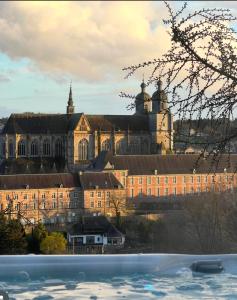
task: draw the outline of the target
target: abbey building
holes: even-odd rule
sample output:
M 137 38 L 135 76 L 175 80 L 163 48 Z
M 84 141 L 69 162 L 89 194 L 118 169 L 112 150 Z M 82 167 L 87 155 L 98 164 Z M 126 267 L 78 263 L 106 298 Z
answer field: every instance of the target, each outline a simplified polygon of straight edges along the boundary
M 171 153 L 173 149 L 173 117 L 168 106 L 167 96 L 162 88 L 162 83 L 158 80 L 157 89 L 151 97 L 145 90 L 146 85 L 142 82 L 141 87 L 141 91 L 136 97 L 135 103 L 136 109 L 135 114 L 131 115 L 89 115 L 82 113 L 75 113 L 74 108 L 71 86 L 70 88 L 69 97 L 66 110 L 66 114 L 36 114 L 32 113 L 16 114 L 12 114 L 9 118 L 0 136 L 0 154 L 2 160 L 25 158 L 31 159 L 38 158 L 60 158 L 64 160 L 67 167 L 70 171 L 76 171 L 86 166 L 104 150 L 110 150 L 115 155 L 162 154 Z

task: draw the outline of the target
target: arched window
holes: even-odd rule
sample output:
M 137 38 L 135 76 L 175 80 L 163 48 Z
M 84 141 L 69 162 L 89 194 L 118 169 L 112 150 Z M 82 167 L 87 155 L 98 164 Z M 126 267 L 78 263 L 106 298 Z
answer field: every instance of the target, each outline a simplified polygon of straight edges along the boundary
M 18 143 L 18 156 L 26 156 L 26 142 L 24 140 L 20 140 Z
M 126 154 L 127 146 L 126 148 L 126 143 L 125 139 L 123 139 L 119 140 L 116 144 L 116 153 L 119 154 Z
M 8 146 L 8 152 L 10 157 L 13 157 L 14 155 L 14 146 L 12 141 L 9 141 Z
M 64 155 L 64 150 L 63 143 L 61 139 L 57 139 L 55 143 L 55 156 L 58 157 L 63 157 Z
M 6 149 L 6 143 L 3 141 L 2 140 L 0 147 L 1 145 L 0 152 L 1 157 L 5 157 L 6 151 L 5 147 Z
M 47 139 L 43 141 L 43 156 L 50 156 L 51 152 L 51 150 L 50 143 L 48 139 Z
M 39 141 L 35 140 L 31 142 L 31 156 L 38 156 L 39 152 L 38 146 L 38 142 Z
M 79 160 L 88 160 L 88 141 L 85 139 L 81 140 L 79 143 L 78 150 Z
M 104 151 L 110 151 L 111 149 L 111 144 L 109 139 L 107 139 L 103 141 L 101 146 L 101 150 Z
M 141 150 L 140 152 L 140 145 L 138 141 L 134 140 L 135 141 L 131 141 L 129 147 L 130 153 L 133 154 L 140 154 Z

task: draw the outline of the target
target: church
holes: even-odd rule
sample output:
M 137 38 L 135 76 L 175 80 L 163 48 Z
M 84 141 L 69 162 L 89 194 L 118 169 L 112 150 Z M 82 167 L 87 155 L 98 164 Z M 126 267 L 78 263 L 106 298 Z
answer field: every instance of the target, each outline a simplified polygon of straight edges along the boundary
M 93 159 L 97 157 L 101 151 L 110 151 L 115 155 L 161 154 L 172 153 L 173 149 L 173 116 L 169 109 L 167 96 L 165 92 L 162 88 L 162 83 L 159 79 L 157 83 L 157 90 L 153 93 L 152 97 L 145 91 L 146 87 L 144 82 L 141 83 L 141 92 L 136 96 L 135 103 L 135 113 L 132 115 L 92 115 L 75 112 L 72 94 L 72 90 L 71 85 L 65 114 L 37 114 L 33 113 L 11 114 L 0 135 L 0 155 L 2 161 L 21 158 L 30 159 L 60 158 L 65 161 L 68 170 L 74 172 L 87 167 Z

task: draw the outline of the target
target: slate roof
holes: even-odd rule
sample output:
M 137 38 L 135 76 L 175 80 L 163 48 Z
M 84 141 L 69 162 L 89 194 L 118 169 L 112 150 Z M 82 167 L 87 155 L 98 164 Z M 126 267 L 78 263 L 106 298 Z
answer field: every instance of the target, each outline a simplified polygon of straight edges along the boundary
M 101 189 L 115 189 L 123 186 L 121 184 L 117 179 L 112 173 L 92 172 L 85 172 L 80 175 L 81 187 L 82 185 L 83 189 L 93 189 L 97 186 Z
M 125 131 L 129 129 L 129 130 L 136 131 L 149 131 L 149 120 L 147 115 L 86 115 L 86 117 L 89 123 L 92 130 L 110 131 L 114 130 L 119 131 L 117 130 Z
M 115 170 L 128 170 L 129 175 L 154 175 L 156 169 L 158 174 L 188 174 L 193 173 L 194 168 L 197 173 L 223 173 L 226 167 L 227 172 L 237 172 L 237 155 L 235 154 L 228 155 L 228 154 L 217 157 L 210 156 L 204 159 L 200 158 L 200 154 L 190 154 L 152 155 L 112 155 L 112 153 L 103 151 L 96 159 L 93 164 L 95 170 L 103 170 L 108 162 L 112 165 Z
M 69 233 L 72 235 L 97 234 L 104 234 L 108 236 L 109 237 L 121 237 L 123 234 L 112 224 L 111 224 L 105 216 L 83 216 L 81 222 L 74 225 L 69 229 Z
M 22 133 L 29 134 L 27 133 L 40 134 L 45 134 L 49 133 L 60 134 L 66 134 L 69 130 L 73 130 L 79 121 L 82 114 L 73 114 L 69 116 L 66 114 L 43 114 L 26 113 L 22 114 L 11 114 L 4 128 L 3 129 L 2 133 L 9 134 Z
M 76 187 L 80 187 L 80 182 L 78 174 L 64 173 L 57 173 L 53 174 L 30 174 L 26 175 L 21 174 L 17 175 L 1 175 L 0 178 L 0 189 L 2 190 L 13 189 L 24 189 L 28 184 L 30 189 L 34 189 L 51 188 L 59 187 L 60 184 L 62 184 L 64 188 Z
M 45 134 L 49 133 L 56 134 L 67 134 L 67 131 L 74 130 L 80 119 L 82 113 L 78 113 L 70 115 L 64 114 L 44 114 L 26 113 L 21 114 L 11 114 L 7 122 L 2 131 L 3 134 L 13 134 L 17 133 L 34 134 Z M 139 116 L 137 115 L 85 115 L 90 125 L 92 131 L 97 130 L 106 131 L 110 131 L 114 130 L 119 131 L 129 130 L 136 131 L 149 131 L 149 123 L 148 116 L 144 115 Z

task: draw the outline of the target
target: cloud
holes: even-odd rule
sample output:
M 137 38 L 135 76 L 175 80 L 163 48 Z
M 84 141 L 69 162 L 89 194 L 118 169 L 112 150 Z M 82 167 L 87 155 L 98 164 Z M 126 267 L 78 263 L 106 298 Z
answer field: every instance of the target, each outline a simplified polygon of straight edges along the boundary
M 14 59 L 23 58 L 29 58 L 32 64 L 31 69 L 36 68 L 56 78 L 68 75 L 79 80 L 94 81 L 110 79 L 116 80 L 123 77 L 121 69 L 126 66 L 157 57 L 166 50 L 169 44 L 169 37 L 162 25 L 162 18 L 165 17 L 166 10 L 163 3 L 141 2 L 59 2 L 39 2 L 22 1 L 17 2 L 0 2 L 0 50 Z
M 10 78 L 3 74 L 0 74 L 0 83 L 5 83 L 10 81 Z

